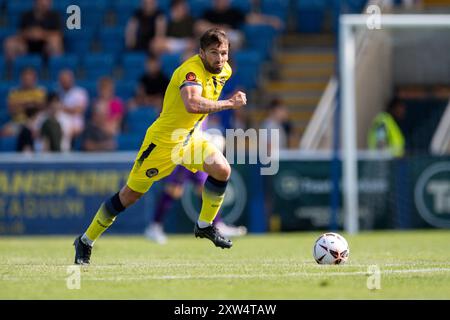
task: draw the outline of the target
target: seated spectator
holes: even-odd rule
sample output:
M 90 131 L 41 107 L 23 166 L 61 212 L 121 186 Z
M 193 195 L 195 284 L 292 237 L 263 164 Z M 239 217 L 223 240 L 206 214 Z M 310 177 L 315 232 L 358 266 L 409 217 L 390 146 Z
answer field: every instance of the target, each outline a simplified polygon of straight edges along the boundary
M 21 126 L 17 139 L 17 145 L 16 150 L 19 152 L 30 152 L 39 151 L 39 145 L 38 141 L 39 137 L 39 132 L 37 129 L 38 125 L 37 124 L 39 109 L 35 107 L 26 109 L 25 113 L 26 117 L 26 121 Z
M 230 0 L 214 0 L 213 7 L 205 12 L 200 20 L 197 22 L 195 27 L 197 35 L 201 35 L 209 29 L 216 27 L 222 28 L 226 31 L 229 38 L 231 47 L 235 49 L 241 47 L 243 39 L 243 36 L 239 29 L 245 22 L 245 15 L 240 11 L 232 7 L 231 8 Z
M 165 36 L 155 38 L 152 44 L 152 52 L 157 55 L 168 52 L 169 53 L 183 53 L 187 56 L 193 55 L 193 50 L 195 49 L 196 45 L 194 38 L 194 19 L 190 16 L 189 7 L 186 0 L 174 0 L 171 2 L 170 15 Z
M 115 90 L 114 83 L 113 79 L 108 77 L 104 77 L 99 80 L 98 85 L 98 96 L 94 104 L 93 108 L 93 112 L 99 113 L 103 115 L 106 119 L 106 124 L 114 135 L 119 133 L 124 113 L 124 107 L 123 102 L 120 98 L 115 95 Z
M 92 152 L 97 151 L 112 151 L 116 149 L 116 142 L 114 133 L 109 129 L 107 117 L 103 113 L 94 111 L 92 114 L 91 119 L 82 135 L 82 148 L 84 151 L 88 151 Z
M 283 22 L 277 17 L 253 12 L 246 15 L 239 10 L 231 6 L 230 0 L 214 0 L 213 7 L 205 12 L 201 19 L 195 24 L 195 31 L 197 35 L 201 35 L 207 30 L 214 27 L 218 27 L 223 29 L 227 32 L 230 42 L 231 48 L 236 49 L 241 48 L 244 36 L 239 29 L 245 24 L 269 24 L 279 31 L 283 26 Z
M 269 149 L 276 147 L 271 145 L 271 139 L 269 138 L 271 134 L 271 130 L 277 130 L 279 134 L 279 141 L 278 145 L 279 149 L 284 149 L 288 148 L 289 144 L 289 135 L 291 126 L 289 122 L 289 117 L 288 110 L 281 100 L 277 98 L 273 98 L 268 107 L 269 111 L 268 115 L 261 125 L 260 129 L 268 129 L 268 137 L 267 144 Z
M 43 144 L 43 150 L 46 151 L 57 152 L 61 151 L 61 145 L 63 134 L 61 126 L 57 118 L 60 111 L 62 107 L 61 103 L 57 94 L 52 93 L 47 96 L 47 104 L 46 117 L 41 127 L 40 132 Z
M 130 105 L 131 108 L 139 106 L 154 106 L 160 110 L 162 107 L 163 98 L 166 90 L 169 83 L 169 79 L 162 73 L 161 68 L 161 64 L 158 58 L 153 56 L 149 56 L 146 63 L 146 70 L 144 74 L 140 77 L 138 86 L 136 96 L 132 101 Z
M 28 108 L 35 108 L 39 111 L 42 110 L 45 104 L 46 96 L 46 89 L 37 85 L 38 81 L 36 71 L 32 68 L 25 68 L 22 72 L 20 78 L 20 85 L 10 91 L 7 98 L 8 110 L 13 121 L 18 122 L 22 122 L 25 118 L 25 113 Z
M 62 104 L 61 112 L 58 115 L 58 119 L 63 129 L 62 151 L 68 151 L 71 149 L 72 141 L 81 134 L 84 128 L 84 115 L 89 102 L 87 91 L 83 88 L 76 86 L 74 76 L 72 70 L 65 69 L 60 72 L 59 77 L 59 84 L 60 88 L 58 93 Z
M 158 9 L 156 0 L 142 0 L 141 4 L 141 8 L 137 9 L 129 20 L 126 27 L 125 34 L 125 42 L 126 48 L 130 50 L 149 51 L 151 48 L 151 41 L 156 37 L 162 37 L 165 35 L 166 25 L 166 19 L 163 13 Z
M 57 11 L 52 10 L 52 0 L 35 0 L 33 9 L 24 13 L 21 18 L 19 28 L 20 30 L 18 34 L 10 36 L 5 40 L 4 49 L 5 58 L 10 61 L 14 60 L 17 56 L 29 53 L 38 53 L 47 56 L 60 55 L 63 51 L 63 37 L 61 17 Z

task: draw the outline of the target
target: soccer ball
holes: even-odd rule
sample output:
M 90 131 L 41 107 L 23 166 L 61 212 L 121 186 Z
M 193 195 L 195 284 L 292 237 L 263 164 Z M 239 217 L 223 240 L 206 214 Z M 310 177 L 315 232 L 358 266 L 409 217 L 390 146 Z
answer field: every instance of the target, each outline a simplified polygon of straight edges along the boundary
M 318 264 L 344 264 L 348 260 L 349 254 L 349 249 L 348 244 L 344 237 L 336 233 L 325 233 L 318 238 L 314 244 L 313 253 L 314 258 Z

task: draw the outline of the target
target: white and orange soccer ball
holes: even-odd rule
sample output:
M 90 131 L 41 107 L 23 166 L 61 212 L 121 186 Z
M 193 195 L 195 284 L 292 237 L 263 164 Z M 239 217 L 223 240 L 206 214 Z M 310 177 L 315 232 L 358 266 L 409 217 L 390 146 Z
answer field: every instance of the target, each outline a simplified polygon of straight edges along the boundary
M 314 245 L 313 251 L 313 255 L 315 260 L 318 264 L 344 264 L 348 259 L 350 250 L 349 249 L 348 244 L 344 237 L 336 233 L 325 233 L 320 236 L 316 241 Z

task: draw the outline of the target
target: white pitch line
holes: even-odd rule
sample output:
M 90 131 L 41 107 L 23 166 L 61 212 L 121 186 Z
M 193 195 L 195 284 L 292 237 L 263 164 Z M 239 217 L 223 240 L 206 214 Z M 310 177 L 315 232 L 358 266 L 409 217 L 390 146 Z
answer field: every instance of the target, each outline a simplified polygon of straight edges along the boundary
M 237 267 L 253 267 L 268 266 L 309 268 L 322 269 L 328 267 L 325 265 L 320 265 L 314 262 L 284 262 L 280 263 L 272 262 L 232 263 L 227 261 L 222 263 L 201 263 L 197 262 L 193 263 L 185 262 L 187 263 L 173 263 L 169 262 L 165 263 L 153 264 L 151 262 L 147 263 L 114 264 L 108 265 L 93 265 L 86 267 L 86 270 L 93 269 L 115 269 L 119 267 L 122 267 L 126 269 L 141 268 L 147 269 L 158 268 L 196 267 L 230 267 L 228 266 Z M 355 264 L 349 263 L 335 267 L 344 268 L 366 268 L 373 265 L 377 265 L 381 268 L 386 267 L 404 267 L 437 266 L 450 266 L 450 263 L 390 263 L 378 264 L 376 262 L 369 264 Z M 71 264 L 60 264 L 56 265 L 46 264 L 0 264 L 0 267 L 8 267 L 31 268 L 33 269 L 41 267 L 50 268 L 65 268 L 69 266 L 74 266 Z
M 179 280 L 212 279 L 260 279 L 302 277 L 327 277 L 331 276 L 335 277 L 344 276 L 369 276 L 370 274 L 366 271 L 355 271 L 353 272 L 338 272 L 322 273 L 316 272 L 299 272 L 280 274 L 224 274 L 200 276 L 186 275 L 173 275 L 151 276 L 129 277 L 82 277 L 82 281 L 133 281 L 156 280 Z M 423 273 L 427 274 L 432 273 L 445 273 L 450 272 L 450 268 L 426 268 L 424 269 L 390 270 L 380 270 L 380 274 L 396 274 Z M 17 277 L 1 276 L 0 281 L 13 281 L 36 280 L 48 281 L 49 280 L 58 281 L 65 280 L 65 278 L 45 277 L 35 278 L 37 277 L 25 277 L 19 278 Z

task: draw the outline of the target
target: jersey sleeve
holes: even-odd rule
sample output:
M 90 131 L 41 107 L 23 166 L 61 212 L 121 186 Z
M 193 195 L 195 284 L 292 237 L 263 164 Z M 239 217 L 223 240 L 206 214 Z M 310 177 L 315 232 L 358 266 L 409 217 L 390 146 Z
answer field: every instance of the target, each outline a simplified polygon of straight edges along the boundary
M 178 85 L 180 89 L 181 89 L 186 86 L 198 86 L 203 87 L 203 82 L 204 84 L 205 79 L 203 79 L 204 75 L 204 71 L 198 66 L 194 63 L 190 63 L 186 65 L 183 65 L 180 69 L 178 73 Z

